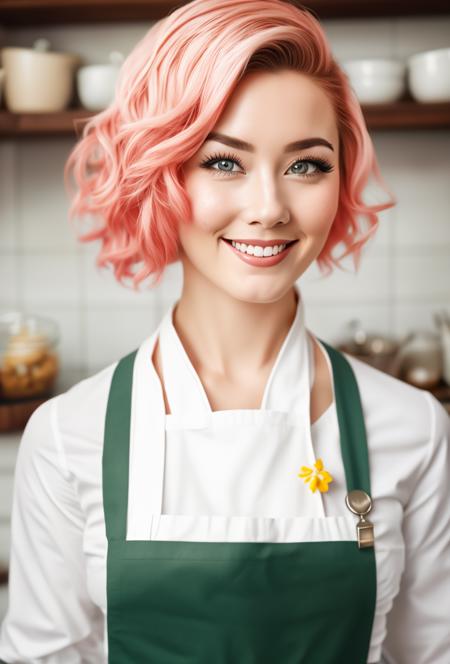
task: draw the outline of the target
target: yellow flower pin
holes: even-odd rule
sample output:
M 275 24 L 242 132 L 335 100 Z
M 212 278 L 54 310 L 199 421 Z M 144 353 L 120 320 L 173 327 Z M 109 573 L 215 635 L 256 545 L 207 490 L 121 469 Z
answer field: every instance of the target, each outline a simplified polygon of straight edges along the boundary
M 298 477 L 304 478 L 304 482 L 309 484 L 310 490 L 314 493 L 318 488 L 320 492 L 327 492 L 329 487 L 327 486 L 333 481 L 332 477 L 324 468 L 322 459 L 317 459 L 314 464 L 314 469 L 310 468 L 306 466 L 302 466 Z

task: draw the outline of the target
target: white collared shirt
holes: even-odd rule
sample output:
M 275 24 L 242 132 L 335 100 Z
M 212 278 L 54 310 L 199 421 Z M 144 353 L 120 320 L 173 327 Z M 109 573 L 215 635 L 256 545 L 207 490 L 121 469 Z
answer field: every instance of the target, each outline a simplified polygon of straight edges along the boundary
M 338 421 L 334 402 L 312 427 L 296 420 L 301 401 L 299 367 L 312 386 L 312 345 L 309 339 L 306 358 L 300 351 L 299 339 L 305 332 L 303 304 L 299 297 L 296 317 L 279 352 L 258 410 L 211 411 L 206 393 L 172 324 L 172 304 L 158 329 L 142 345 L 136 358 L 135 376 L 142 375 L 143 386 L 132 399 L 161 400 L 161 386 L 151 361 L 151 350 L 160 331 L 164 383 L 172 415 L 161 418 L 165 447 L 162 513 L 170 515 L 248 515 L 258 517 L 290 517 L 323 515 L 350 522 L 345 502 L 345 477 L 340 451 Z M 105 411 L 112 376 L 117 362 L 42 405 L 29 420 L 22 439 L 16 465 L 12 519 L 12 545 L 10 565 L 10 606 L 0 634 L 0 659 L 9 663 L 84 664 L 106 662 L 106 541 L 102 499 L 102 453 Z M 359 385 L 367 432 L 376 545 L 377 601 L 368 662 L 378 662 L 382 655 L 389 664 L 448 664 L 450 649 L 450 502 L 448 493 L 450 424 L 444 408 L 427 392 L 413 388 L 347 355 Z M 148 504 L 143 498 L 142 443 L 157 438 L 157 431 L 145 431 L 136 415 L 130 447 L 130 484 L 127 539 L 145 538 L 148 534 Z M 327 494 L 311 493 L 297 475 L 301 465 L 310 465 L 312 455 L 322 460 L 334 479 Z M 328 354 L 321 348 L 331 371 Z

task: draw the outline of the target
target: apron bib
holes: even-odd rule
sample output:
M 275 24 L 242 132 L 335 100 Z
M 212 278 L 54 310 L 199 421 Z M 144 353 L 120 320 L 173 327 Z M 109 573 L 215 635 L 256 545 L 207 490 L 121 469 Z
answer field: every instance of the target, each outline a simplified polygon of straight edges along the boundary
M 135 355 L 136 350 L 120 360 L 112 378 L 106 414 L 103 459 L 103 493 L 106 531 L 108 542 L 107 565 L 107 610 L 108 660 L 110 664 L 304 664 L 315 661 L 321 664 L 366 664 L 376 604 L 376 572 L 374 547 L 359 549 L 356 540 L 356 515 L 353 529 L 348 528 L 348 517 L 297 517 L 304 536 L 295 541 L 215 541 L 184 541 L 182 524 L 177 539 L 152 539 L 152 527 L 147 540 L 126 540 L 127 519 L 131 402 Z M 358 387 L 350 365 L 341 353 L 321 341 L 329 356 L 333 371 L 334 388 L 347 490 L 360 489 L 371 495 L 366 435 Z M 221 517 L 170 515 L 170 519 L 213 522 Z M 323 533 L 331 532 L 329 524 L 345 520 L 347 526 L 328 539 Z M 152 515 L 163 517 L 157 501 L 148 507 Z M 242 517 L 244 540 L 245 524 L 252 518 Z M 156 444 L 149 431 L 148 445 Z M 283 520 L 267 518 L 267 523 Z

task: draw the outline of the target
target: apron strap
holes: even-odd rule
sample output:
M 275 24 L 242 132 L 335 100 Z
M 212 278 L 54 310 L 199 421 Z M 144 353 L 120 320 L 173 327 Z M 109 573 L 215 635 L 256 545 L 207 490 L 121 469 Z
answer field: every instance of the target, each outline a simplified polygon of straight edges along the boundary
M 108 541 L 115 540 L 126 540 L 128 494 L 129 462 L 129 451 L 132 391 L 134 362 L 137 349 L 119 361 L 114 371 L 110 388 L 105 420 L 104 445 L 102 462 L 103 482 L 103 497 L 106 533 Z
M 341 352 L 319 339 L 327 351 L 330 358 L 333 371 L 334 390 L 340 435 L 341 452 L 346 475 L 347 492 L 357 489 L 365 491 L 370 497 L 371 493 L 367 439 L 361 400 L 357 382 L 351 365 Z

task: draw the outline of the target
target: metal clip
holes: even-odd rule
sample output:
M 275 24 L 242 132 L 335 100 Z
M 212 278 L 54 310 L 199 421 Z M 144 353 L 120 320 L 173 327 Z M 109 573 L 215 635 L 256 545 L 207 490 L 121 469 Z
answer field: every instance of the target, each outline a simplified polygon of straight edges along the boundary
M 360 520 L 356 525 L 356 529 L 358 548 L 374 547 L 374 530 L 373 523 L 366 519 L 365 516 L 371 511 L 373 503 L 371 497 L 365 492 L 361 490 L 351 490 L 346 496 L 345 501 L 348 508 L 351 512 L 359 516 Z

